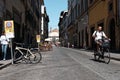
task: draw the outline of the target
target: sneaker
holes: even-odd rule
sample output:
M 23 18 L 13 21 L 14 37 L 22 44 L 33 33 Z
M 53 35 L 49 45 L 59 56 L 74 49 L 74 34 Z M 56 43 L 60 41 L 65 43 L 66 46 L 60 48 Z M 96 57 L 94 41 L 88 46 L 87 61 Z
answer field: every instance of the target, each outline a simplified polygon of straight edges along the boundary
M 5 61 L 7 59 L 2 59 Z

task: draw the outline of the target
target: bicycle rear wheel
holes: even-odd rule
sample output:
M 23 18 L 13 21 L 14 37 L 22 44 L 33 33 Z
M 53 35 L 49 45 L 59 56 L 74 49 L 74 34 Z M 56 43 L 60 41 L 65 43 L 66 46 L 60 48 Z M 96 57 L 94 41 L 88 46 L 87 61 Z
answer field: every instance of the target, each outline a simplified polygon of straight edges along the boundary
M 29 57 L 31 62 L 34 63 L 38 63 L 42 60 L 42 56 L 40 52 L 33 52 L 32 51 L 33 55 L 31 54 Z
M 18 61 L 22 62 L 21 61 L 26 63 L 30 63 L 29 56 L 28 54 L 24 52 L 24 55 L 22 54 L 17 50 L 15 50 L 14 55 L 14 63 L 17 63 Z
M 97 61 L 101 58 L 100 57 L 97 51 L 94 51 L 94 60 Z
M 15 50 L 14 53 L 14 58 L 13 56 L 14 60 L 14 63 L 16 63 L 16 62 L 21 60 L 22 58 L 22 54 L 17 50 Z
M 106 64 L 109 64 L 110 60 L 110 54 L 109 49 L 106 49 L 104 52 L 104 60 Z

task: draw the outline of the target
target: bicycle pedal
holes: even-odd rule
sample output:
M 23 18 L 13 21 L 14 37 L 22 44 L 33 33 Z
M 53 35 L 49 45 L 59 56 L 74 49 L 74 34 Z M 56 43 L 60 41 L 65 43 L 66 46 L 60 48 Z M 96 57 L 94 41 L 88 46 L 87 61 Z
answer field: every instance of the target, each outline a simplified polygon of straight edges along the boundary
M 28 57 L 26 56 L 23 57 L 26 59 L 28 59 Z

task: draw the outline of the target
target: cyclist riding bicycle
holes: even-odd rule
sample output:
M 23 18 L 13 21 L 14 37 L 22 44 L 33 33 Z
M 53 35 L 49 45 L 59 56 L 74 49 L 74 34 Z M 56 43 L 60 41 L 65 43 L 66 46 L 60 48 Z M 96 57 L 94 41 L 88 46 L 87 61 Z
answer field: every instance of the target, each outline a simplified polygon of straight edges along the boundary
M 93 35 L 91 36 L 94 38 L 96 47 L 93 48 L 95 49 L 93 50 L 98 51 L 99 47 L 102 46 L 103 41 L 103 37 L 104 39 L 108 39 L 108 37 L 107 37 L 102 29 L 102 26 L 98 26 L 98 30 L 94 31 Z

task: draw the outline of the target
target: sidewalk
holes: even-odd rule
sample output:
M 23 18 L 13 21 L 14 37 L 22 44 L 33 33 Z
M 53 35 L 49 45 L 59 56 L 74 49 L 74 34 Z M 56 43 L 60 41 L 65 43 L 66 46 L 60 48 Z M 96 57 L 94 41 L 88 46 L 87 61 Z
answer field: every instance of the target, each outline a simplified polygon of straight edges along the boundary
M 93 54 L 93 51 L 84 49 L 79 49 L 67 48 L 74 51 L 75 51 L 79 53 L 85 54 L 89 56 L 93 56 L 94 52 Z M 115 60 L 120 61 L 120 53 L 111 53 L 110 51 L 111 59 Z
M 0 70 L 10 65 L 11 65 L 11 62 L 13 61 L 9 60 L 4 60 L 6 61 L 0 60 Z

